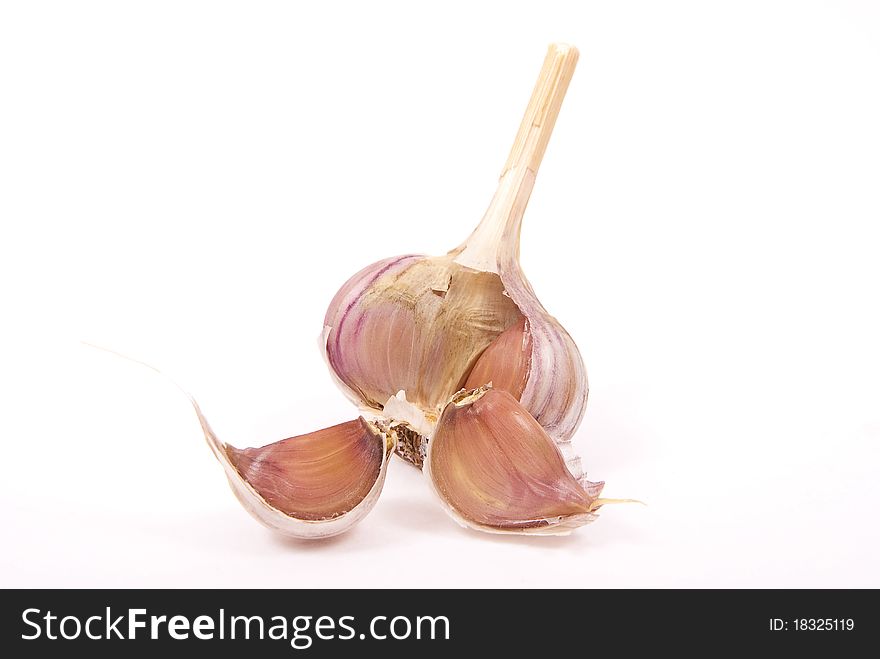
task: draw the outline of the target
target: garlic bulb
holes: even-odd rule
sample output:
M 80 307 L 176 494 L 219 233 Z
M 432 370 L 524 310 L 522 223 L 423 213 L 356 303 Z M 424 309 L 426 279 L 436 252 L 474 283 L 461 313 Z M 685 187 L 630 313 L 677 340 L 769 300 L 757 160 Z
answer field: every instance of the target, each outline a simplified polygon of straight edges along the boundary
M 405 422 L 420 435 L 409 456 L 424 456 L 423 439 L 430 435 L 442 409 L 458 389 L 479 387 L 491 381 L 495 387 L 507 387 L 558 444 L 575 476 L 581 476 L 580 464 L 568 445 L 583 415 L 588 393 L 587 377 L 579 351 L 567 332 L 541 305 L 518 264 L 520 224 L 543 153 L 578 56 L 573 47 L 552 45 L 494 197 L 479 226 L 463 244 L 441 257 L 405 256 L 382 260 L 358 272 L 337 292 L 326 313 L 324 334 L 327 363 L 350 398 L 364 410 L 384 411 L 390 399 L 402 391 L 413 409 L 396 420 Z
M 334 379 L 363 413 L 360 419 L 258 448 L 238 449 L 218 442 L 200 413 L 205 434 L 243 506 L 265 525 L 299 537 L 320 537 L 344 531 L 370 510 L 383 486 L 389 454 L 394 450 L 423 471 L 446 509 L 461 524 L 480 530 L 507 533 L 561 534 L 592 520 L 604 500 L 598 498 L 603 484 L 587 482 L 569 443 L 584 413 L 588 391 L 586 372 L 577 347 L 565 329 L 539 303 L 519 264 L 520 226 L 532 186 L 579 54 L 575 48 L 559 44 L 551 46 L 496 192 L 480 224 L 464 243 L 443 256 L 404 255 L 379 261 L 354 274 L 335 295 L 325 315 L 321 346 Z

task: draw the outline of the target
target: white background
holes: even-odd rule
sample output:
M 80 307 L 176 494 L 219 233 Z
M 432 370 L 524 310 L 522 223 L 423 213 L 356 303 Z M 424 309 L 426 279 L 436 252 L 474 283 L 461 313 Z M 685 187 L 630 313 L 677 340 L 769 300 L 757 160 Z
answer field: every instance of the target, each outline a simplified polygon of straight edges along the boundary
M 870 2 L 546 2 L 386 3 L 5 3 L 0 11 L 0 297 L 2 308 L 0 382 L 0 586 L 880 586 L 877 470 L 880 463 L 880 320 L 878 316 L 880 184 L 880 9 Z M 591 401 L 576 440 L 591 477 L 607 481 L 606 496 L 642 498 L 649 506 L 608 506 L 598 521 L 566 538 L 492 537 L 461 529 L 441 512 L 418 472 L 395 459 L 375 510 L 349 534 L 317 544 L 281 539 L 254 522 L 233 498 L 183 395 L 152 371 L 79 344 L 84 339 L 153 363 L 194 391 L 223 439 L 238 445 L 260 444 L 353 418 L 354 410 L 334 387 L 315 346 L 326 305 L 348 275 L 370 262 L 403 252 L 443 253 L 464 239 L 487 206 L 550 40 L 574 42 L 582 54 L 526 214 L 521 261 L 539 296 L 579 343 L 591 377 Z

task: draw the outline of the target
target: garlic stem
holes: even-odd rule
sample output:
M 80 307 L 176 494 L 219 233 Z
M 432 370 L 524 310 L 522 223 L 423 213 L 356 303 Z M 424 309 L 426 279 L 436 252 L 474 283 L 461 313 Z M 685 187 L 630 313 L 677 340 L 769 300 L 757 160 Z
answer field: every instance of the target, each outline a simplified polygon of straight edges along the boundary
M 499 274 L 501 264 L 513 261 L 518 263 L 521 223 L 535 180 L 535 172 L 525 167 L 517 166 L 512 169 L 507 170 L 500 180 L 498 188 L 482 220 L 464 244 L 458 248 L 454 261 L 460 265 L 480 271 Z
M 538 78 L 502 175 L 517 166 L 523 166 L 537 173 L 575 67 L 578 59 L 578 49 L 566 44 L 557 43 L 550 45 L 541 71 Z
M 551 44 L 499 182 L 499 186 L 481 222 L 464 244 L 454 251 L 457 263 L 477 270 L 498 273 L 500 263 L 518 261 L 521 222 L 539 168 L 562 103 L 578 59 L 578 49 L 566 44 Z

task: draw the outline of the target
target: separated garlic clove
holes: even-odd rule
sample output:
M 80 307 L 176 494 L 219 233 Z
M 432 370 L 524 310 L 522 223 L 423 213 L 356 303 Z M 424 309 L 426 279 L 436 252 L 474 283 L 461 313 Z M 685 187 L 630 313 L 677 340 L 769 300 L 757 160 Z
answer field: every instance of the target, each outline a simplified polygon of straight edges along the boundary
M 308 434 L 289 438 L 262 447 L 240 449 L 220 441 L 194 397 L 176 381 L 152 365 L 112 350 L 86 343 L 90 346 L 144 366 L 168 380 L 187 398 L 195 413 L 208 446 L 223 467 L 232 490 L 246 510 L 262 524 L 285 535 L 305 539 L 318 539 L 339 534 L 349 529 L 366 516 L 376 503 L 384 485 L 388 462 L 397 442 L 398 432 L 388 425 L 360 418 Z
M 384 485 L 388 461 L 396 442 L 394 431 L 383 431 L 374 423 L 361 418 L 307 434 L 289 438 L 258 448 L 240 449 L 219 441 L 195 401 L 191 399 L 200 420 L 207 442 L 224 469 L 233 492 L 248 512 L 265 526 L 292 537 L 314 539 L 332 536 L 346 531 L 362 519 L 374 506 Z
M 319 521 L 336 518 L 348 513 L 363 501 L 379 477 L 384 458 L 385 447 L 384 434 L 363 419 L 358 419 L 300 436 L 284 439 L 262 447 L 241 449 L 231 446 L 225 448 L 232 464 L 248 485 L 276 510 L 301 520 Z
M 332 374 L 356 405 L 406 425 L 418 435 L 405 456 L 424 455 L 424 444 L 449 398 L 462 387 L 478 387 L 489 381 L 510 391 L 559 445 L 575 477 L 581 476 L 579 460 L 571 454 L 569 442 L 583 417 L 588 391 L 586 372 L 579 351 L 567 331 L 541 306 L 519 265 L 520 226 L 538 168 L 578 56 L 575 48 L 558 44 L 551 47 L 492 202 L 477 228 L 462 245 L 441 257 L 405 256 L 383 260 L 362 270 L 344 284 L 331 303 L 324 321 L 323 350 Z M 402 390 L 411 408 L 408 412 L 396 401 L 393 416 L 385 412 L 385 404 Z M 428 420 L 428 427 L 415 430 L 409 419 Z
M 603 484 L 577 480 L 569 471 L 557 446 L 540 425 L 509 392 L 482 386 L 475 390 L 459 392 L 445 408 L 428 447 L 424 471 L 449 513 L 462 525 L 480 530 L 501 533 L 540 534 L 567 534 L 574 528 L 592 521 L 601 502 L 598 498 Z

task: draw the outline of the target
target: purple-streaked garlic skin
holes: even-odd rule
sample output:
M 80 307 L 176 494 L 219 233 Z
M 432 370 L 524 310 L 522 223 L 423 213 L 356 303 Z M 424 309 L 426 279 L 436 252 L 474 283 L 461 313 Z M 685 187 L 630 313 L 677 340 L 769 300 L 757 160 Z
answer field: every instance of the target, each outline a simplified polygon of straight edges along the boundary
M 358 386 L 356 374 L 361 372 L 362 354 L 353 346 L 347 345 L 347 341 L 353 341 L 359 335 L 358 324 L 362 322 L 360 305 L 366 293 L 377 280 L 384 276 L 393 277 L 414 263 L 426 257 L 419 255 L 404 255 L 380 260 L 363 268 L 345 282 L 332 299 L 325 314 L 324 329 L 319 346 L 337 385 L 356 406 L 382 409 L 381 406 L 390 395 L 375 401 L 368 400 L 368 395 Z M 345 333 L 339 330 L 345 326 Z
M 576 479 L 569 471 L 555 442 L 511 394 L 503 390 L 483 387 L 473 391 L 462 391 L 447 405 L 440 418 L 434 436 L 429 444 L 424 468 L 435 491 L 451 515 L 462 525 L 480 530 L 501 533 L 536 534 L 564 534 L 594 519 L 602 484 Z
M 534 294 L 529 283 L 522 274 L 512 276 L 502 265 L 501 278 L 505 283 L 507 292 L 528 319 L 528 329 L 531 341 L 530 374 L 523 392 L 519 399 L 522 404 L 557 444 L 569 469 L 576 479 L 584 475 L 581 462 L 570 443 L 584 416 L 589 392 L 587 373 L 579 350 L 571 337 L 558 321 L 547 313 Z M 508 267 L 519 269 L 518 263 L 511 263 Z

